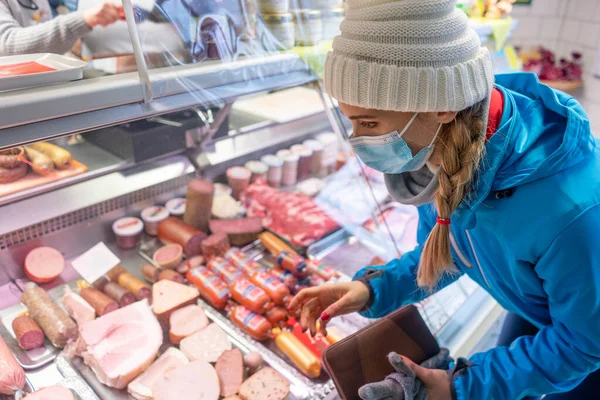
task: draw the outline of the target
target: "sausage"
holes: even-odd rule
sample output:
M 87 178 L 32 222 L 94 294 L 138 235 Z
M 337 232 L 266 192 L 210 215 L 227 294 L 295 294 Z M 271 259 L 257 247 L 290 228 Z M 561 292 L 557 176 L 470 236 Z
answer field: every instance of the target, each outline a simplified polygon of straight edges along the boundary
M 297 286 L 298 282 L 297 278 L 290 272 L 279 267 L 274 267 L 269 269 L 269 273 L 276 278 L 283 282 L 290 290 L 294 290 Z
M 8 346 L 0 336 L 0 360 L 2 360 L 2 368 L 0 368 L 0 394 L 13 395 L 18 391 L 23 389 L 25 385 L 25 373 L 23 369 L 19 364 Z
M 207 268 L 200 266 L 189 271 L 186 275 L 188 281 L 198 288 L 201 296 L 214 307 L 218 309 L 224 309 L 230 297 L 230 293 L 228 285 L 219 277 Z
M 34 143 L 29 146 L 38 151 L 44 154 L 50 158 L 54 164 L 57 169 L 65 169 L 69 167 L 72 160 L 71 153 L 64 149 L 51 143 L 43 142 Z
M 230 320 L 237 326 L 252 337 L 254 340 L 263 341 L 268 339 L 273 328 L 270 322 L 263 316 L 255 313 L 243 306 L 236 306 L 231 311 L 230 316 Z
M 35 321 L 31 317 L 23 315 L 14 319 L 12 323 L 12 328 L 15 334 L 18 343 L 21 348 L 25 350 L 29 350 L 40 347 L 44 344 L 45 337 L 41 329 Z
M 174 217 L 169 217 L 158 224 L 157 235 L 159 239 L 162 242 L 166 244 L 180 244 L 183 248 L 185 255 L 188 257 L 199 255 L 202 253 L 201 244 L 207 235 L 203 232 Z
M 33 282 L 26 283 L 21 300 L 28 310 L 30 315 L 43 331 L 52 344 L 58 348 L 63 348 L 67 343 L 69 339 L 76 339 L 78 332 L 77 325 L 50 297 L 46 291 L 42 289 Z
M 282 307 L 273 307 L 273 308 L 265 312 L 265 316 L 269 322 L 275 326 L 283 326 L 283 325 L 287 320 L 287 314 L 285 311 Z
M 116 301 L 115 301 L 108 296 L 97 289 L 90 287 L 88 288 L 81 289 L 80 296 L 85 300 L 94 308 L 98 316 L 102 316 L 118 309 L 119 307 Z
M 275 342 L 277 346 L 292 362 L 303 374 L 312 379 L 319 377 L 321 373 L 321 364 L 319 359 L 309 350 L 290 332 L 284 331 L 275 338 Z
M 262 314 L 273 306 L 273 303 L 265 291 L 252 283 L 249 279 L 241 278 L 230 284 L 230 291 L 232 298 L 255 313 Z
M 274 277 L 266 270 L 263 269 L 250 276 L 250 281 L 265 291 L 273 301 L 277 305 L 283 305 L 286 298 L 291 296 L 290 292 L 287 286 L 282 282 L 278 279 Z
M 108 282 L 104 287 L 102 291 L 109 297 L 118 303 L 119 307 L 124 307 L 135 302 L 136 298 L 134 294 L 130 291 L 126 289 L 118 284 L 114 282 Z
M 37 174 L 42 176 L 46 176 L 51 173 L 54 169 L 54 164 L 50 158 L 45 154 L 25 145 L 25 151 L 28 157 L 31 162 L 31 167 L 33 171 Z
M 245 276 L 244 273 L 226 260 L 220 257 L 215 257 L 207 263 L 207 267 L 213 272 L 226 281 L 226 283 L 230 284 L 236 280 L 241 278 Z
M 312 287 L 319 286 L 325 284 L 326 282 L 321 276 L 317 275 L 311 275 L 308 281 L 309 286 Z
M 322 263 L 316 260 L 307 260 L 306 263 L 307 269 L 311 274 L 318 275 L 326 281 L 328 281 L 339 276 L 338 272 L 332 267 Z M 368 265 L 376 265 L 372 263 Z
M 107 273 L 107 277 L 111 280 L 109 281 L 118 282 L 119 277 L 122 273 L 126 273 L 128 272 L 122 265 L 118 265 L 113 268 Z
M 23 163 L 22 164 L 14 168 L 9 169 L 0 167 L 0 183 L 9 183 L 14 182 L 26 176 L 28 171 L 28 166 Z
M 51 282 L 59 276 L 63 270 L 65 265 L 65 260 L 61 253 L 57 250 L 53 248 L 44 246 L 31 250 L 26 256 L 24 264 L 25 273 L 29 279 L 39 284 Z
M 214 186 L 210 181 L 195 179 L 188 182 L 186 197 L 186 207 L 183 220 L 186 223 L 204 232 L 208 232 L 214 193 Z
M 146 264 L 141 267 L 141 271 L 144 276 L 149 282 L 153 283 L 157 281 L 158 281 L 159 275 L 161 270 L 157 267 L 151 264 Z
M 179 283 L 184 284 L 185 280 L 183 276 L 179 273 L 173 270 L 168 269 L 160 271 L 158 280 L 170 280 Z
M 169 244 L 160 248 L 154 253 L 153 257 L 153 261 L 162 268 L 176 268 L 181 262 L 183 254 L 183 249 L 181 245 L 177 244 Z
M 97 289 L 103 292 L 105 287 L 110 281 L 107 277 L 102 277 L 100 278 L 94 282 L 93 286 Z M 88 286 L 84 286 L 82 287 L 86 287 Z
M 264 232 L 259 235 L 259 238 L 264 247 L 275 257 L 280 253 L 284 251 L 290 252 L 290 253 L 294 252 L 292 248 L 272 233 L 270 232 Z
M 202 256 L 194 256 L 190 258 L 189 258 L 180 264 L 177 268 L 177 272 L 182 273 L 180 274 L 185 274 L 190 270 L 204 264 L 204 257 Z
M 279 266 L 280 266 L 298 276 L 302 276 L 306 267 L 306 261 L 302 257 L 295 253 L 283 251 L 284 252 L 280 252 L 276 259 Z
M 238 248 L 231 248 L 225 255 L 225 259 L 248 275 L 249 276 L 253 274 L 259 270 L 264 269 L 262 266 L 248 255 L 244 253 Z
M 27 159 L 25 151 L 23 147 L 16 147 L 6 150 L 0 151 L 0 168 L 9 169 L 14 169 L 19 167 L 25 164 L 23 158 Z
M 126 289 L 130 291 L 135 295 L 138 300 L 148 299 L 150 303 L 152 296 L 152 289 L 147 285 L 143 282 L 132 275 L 128 272 L 123 272 L 118 275 L 118 284 L 122 286 Z
M 226 233 L 214 233 L 207 237 L 201 244 L 203 256 L 208 257 L 214 256 L 218 256 L 222 257 L 231 247 Z

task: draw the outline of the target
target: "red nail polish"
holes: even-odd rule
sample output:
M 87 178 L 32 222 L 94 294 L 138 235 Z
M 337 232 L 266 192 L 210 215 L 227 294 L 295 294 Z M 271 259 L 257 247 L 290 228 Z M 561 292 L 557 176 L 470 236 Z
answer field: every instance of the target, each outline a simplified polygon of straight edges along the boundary
M 323 313 L 321 316 L 321 320 L 323 321 L 327 321 L 331 318 L 329 314 L 327 313 Z

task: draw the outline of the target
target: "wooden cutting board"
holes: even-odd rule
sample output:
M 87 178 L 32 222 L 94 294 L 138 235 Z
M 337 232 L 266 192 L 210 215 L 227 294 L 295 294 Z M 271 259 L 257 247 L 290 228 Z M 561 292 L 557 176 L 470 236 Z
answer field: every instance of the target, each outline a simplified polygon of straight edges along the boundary
M 88 167 L 81 163 L 75 160 L 72 160 L 71 165 L 66 169 L 60 170 L 56 169 L 47 176 L 36 175 L 31 169 L 26 176 L 14 182 L 8 183 L 0 183 L 0 197 L 10 195 L 22 191 L 47 184 L 67 178 L 82 174 L 88 171 Z

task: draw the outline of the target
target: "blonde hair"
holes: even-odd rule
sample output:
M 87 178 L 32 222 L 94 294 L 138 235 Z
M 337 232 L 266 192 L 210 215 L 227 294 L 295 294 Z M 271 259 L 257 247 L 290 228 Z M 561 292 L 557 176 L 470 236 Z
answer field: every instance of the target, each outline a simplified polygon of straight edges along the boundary
M 439 217 L 443 219 L 448 219 L 470 192 L 474 175 L 478 167 L 485 149 L 484 117 L 486 113 L 485 107 L 488 103 L 484 100 L 467 109 L 460 111 L 454 120 L 443 127 L 436 142 L 436 148 L 440 151 L 441 161 L 439 180 L 439 186 L 434 197 L 434 201 Z M 455 271 L 450 245 L 450 226 L 436 223 L 429 235 L 422 252 L 417 277 L 417 282 L 420 287 L 433 288 L 444 273 L 451 273 Z

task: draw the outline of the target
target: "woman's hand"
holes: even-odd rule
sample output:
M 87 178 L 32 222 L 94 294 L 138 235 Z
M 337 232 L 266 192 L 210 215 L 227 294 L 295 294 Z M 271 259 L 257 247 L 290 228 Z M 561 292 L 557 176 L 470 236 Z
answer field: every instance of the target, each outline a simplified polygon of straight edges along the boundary
M 317 320 L 319 320 L 319 331 L 326 336 L 326 325 L 333 317 L 359 311 L 365 307 L 369 300 L 370 292 L 366 285 L 360 282 L 355 281 L 340 283 L 323 285 L 302 290 L 292 300 L 288 309 L 290 312 L 294 312 L 300 307 L 302 308 L 300 322 L 304 331 L 309 330 L 312 336 L 315 336 L 317 332 Z
M 85 11 L 83 15 L 85 22 L 92 28 L 99 26 L 106 27 L 120 20 L 124 20 L 125 19 L 122 5 L 107 1 L 92 9 Z
M 404 362 L 415 374 L 418 379 L 423 383 L 427 390 L 428 400 L 450 400 L 452 399 L 449 379 L 447 371 L 439 369 L 431 369 L 425 368 L 415 363 L 406 357 L 400 356 Z

